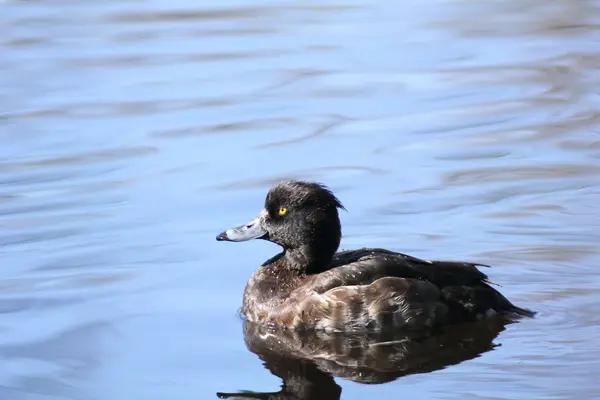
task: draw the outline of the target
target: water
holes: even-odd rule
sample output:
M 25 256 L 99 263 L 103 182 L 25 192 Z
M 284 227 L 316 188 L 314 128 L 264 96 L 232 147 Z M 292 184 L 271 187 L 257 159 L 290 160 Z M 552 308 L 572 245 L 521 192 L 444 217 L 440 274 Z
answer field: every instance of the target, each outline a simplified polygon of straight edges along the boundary
M 469 330 L 446 342 L 449 358 L 425 347 L 423 362 L 388 376 L 390 382 L 371 385 L 357 383 L 351 372 L 277 353 L 261 355 L 279 366 L 274 372 L 326 396 L 343 398 L 528 399 L 595 399 L 599 397 L 600 250 L 600 112 L 600 2 L 596 1 L 293 1 L 112 1 L 4 1 L 0 3 L 0 393 L 2 399 L 150 399 L 217 398 L 217 392 L 278 392 L 282 381 L 262 365 L 259 343 L 249 352 L 238 312 L 244 284 L 254 269 L 278 250 L 266 241 L 236 244 L 215 242 L 215 233 L 255 216 L 270 185 L 281 178 L 298 177 L 326 182 L 345 204 L 343 249 L 377 245 L 421 257 L 478 261 L 494 266 L 488 273 L 514 303 L 539 311 L 538 318 L 497 328 L 482 337 Z M 468 355 L 452 348 L 462 337 L 474 344 Z M 339 372 L 335 382 L 325 371 Z

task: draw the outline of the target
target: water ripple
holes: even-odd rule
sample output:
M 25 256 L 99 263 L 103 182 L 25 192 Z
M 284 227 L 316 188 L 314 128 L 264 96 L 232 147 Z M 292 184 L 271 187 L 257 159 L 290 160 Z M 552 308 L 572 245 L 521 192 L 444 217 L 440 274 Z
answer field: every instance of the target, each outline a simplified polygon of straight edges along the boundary
M 600 389 L 593 374 L 598 368 L 598 264 L 600 172 L 598 35 L 600 11 L 597 0 L 480 2 L 465 0 L 424 2 L 294 1 L 195 3 L 189 1 L 97 2 L 2 1 L 0 24 L 0 258 L 0 334 L 0 397 L 22 400 L 45 398 L 167 398 L 209 397 L 226 387 L 275 387 L 257 359 L 243 349 L 236 313 L 244 286 L 250 273 L 275 250 L 263 241 L 223 247 L 213 239 L 219 229 L 256 214 L 270 185 L 286 178 L 319 180 L 331 186 L 349 211 L 342 214 L 344 249 L 368 246 L 385 247 L 427 258 L 462 259 L 492 264 L 489 275 L 514 302 L 539 310 L 538 318 L 509 326 L 498 337 L 499 346 L 480 357 L 430 374 L 415 375 L 377 386 L 343 385 L 345 398 L 394 397 L 400 384 L 406 398 L 592 398 Z

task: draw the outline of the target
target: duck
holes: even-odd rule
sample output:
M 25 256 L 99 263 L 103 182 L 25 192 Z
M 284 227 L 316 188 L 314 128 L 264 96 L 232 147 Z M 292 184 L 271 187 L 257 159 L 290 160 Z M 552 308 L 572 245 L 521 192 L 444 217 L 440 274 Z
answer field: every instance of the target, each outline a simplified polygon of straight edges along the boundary
M 366 248 L 338 251 L 342 236 L 339 210 L 347 210 L 329 188 L 322 183 L 302 180 L 285 180 L 274 185 L 267 193 L 263 207 L 255 218 L 243 225 L 223 231 L 216 236 L 216 241 L 241 242 L 256 239 L 269 241 L 281 247 L 281 252 L 264 262 L 251 276 L 244 288 L 241 315 L 250 322 L 294 330 L 320 330 L 328 332 L 373 332 L 391 330 L 414 331 L 479 320 L 494 316 L 502 316 L 512 318 L 533 317 L 536 312 L 514 305 L 491 285 L 496 285 L 479 268 L 488 265 L 466 262 L 422 259 L 398 252 L 381 248 Z

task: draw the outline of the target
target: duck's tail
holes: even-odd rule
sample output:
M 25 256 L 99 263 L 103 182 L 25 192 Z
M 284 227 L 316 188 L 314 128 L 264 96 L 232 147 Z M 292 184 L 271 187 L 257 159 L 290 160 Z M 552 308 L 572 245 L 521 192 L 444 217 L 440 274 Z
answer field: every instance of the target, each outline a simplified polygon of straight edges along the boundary
M 512 314 L 516 316 L 523 317 L 533 318 L 537 313 L 537 312 L 524 308 L 516 306 L 510 302 L 507 298 L 502 295 L 496 290 L 494 290 L 497 294 L 501 296 L 503 304 L 502 308 L 506 309 L 508 314 Z M 481 281 L 489 285 L 495 285 L 501 287 L 503 286 L 493 281 L 486 277 L 486 278 Z
M 509 312 L 513 313 L 518 316 L 522 317 L 533 318 L 537 313 L 537 312 L 524 308 L 518 307 L 513 305 L 511 310 Z

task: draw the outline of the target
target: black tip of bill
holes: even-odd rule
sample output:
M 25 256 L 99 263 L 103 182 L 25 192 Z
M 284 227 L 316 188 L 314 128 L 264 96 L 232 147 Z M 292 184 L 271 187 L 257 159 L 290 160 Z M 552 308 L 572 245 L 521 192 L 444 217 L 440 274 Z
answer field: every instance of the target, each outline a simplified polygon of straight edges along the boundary
M 219 241 L 228 241 L 230 240 L 227 235 L 227 231 L 223 231 L 216 236 L 216 240 Z

